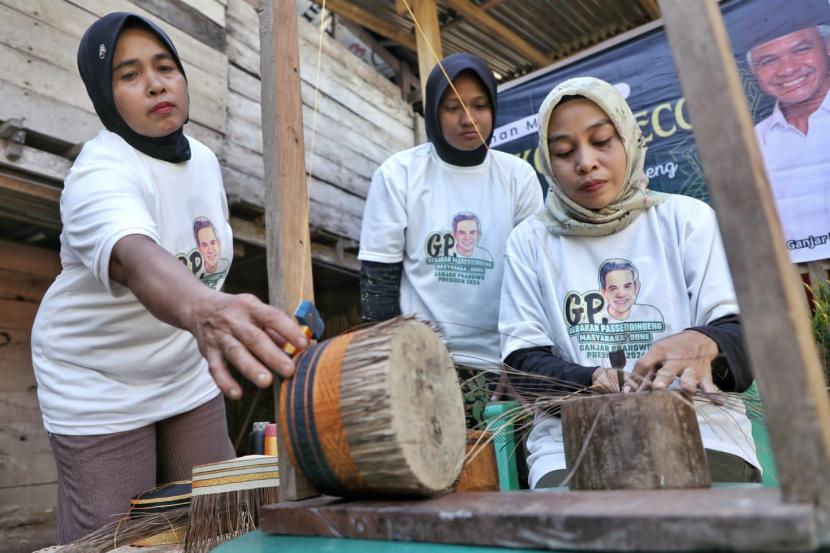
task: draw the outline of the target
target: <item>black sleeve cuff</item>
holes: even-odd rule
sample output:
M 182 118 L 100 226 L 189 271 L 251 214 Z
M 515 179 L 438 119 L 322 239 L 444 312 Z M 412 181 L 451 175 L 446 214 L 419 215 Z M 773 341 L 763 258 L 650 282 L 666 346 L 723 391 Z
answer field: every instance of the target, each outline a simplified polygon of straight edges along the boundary
M 550 347 L 533 347 L 513 351 L 505 360 L 505 364 L 516 370 L 527 374 L 510 374 L 510 380 L 511 384 L 518 394 L 524 398 L 532 401 L 541 395 L 545 395 L 556 392 L 570 392 L 590 386 L 592 382 L 592 375 L 597 367 L 587 367 L 567 361 L 557 356 L 552 352 Z
M 751 386 L 753 379 L 743 339 L 740 318 L 736 313 L 717 318 L 706 325 L 687 329 L 702 333 L 712 339 L 718 346 L 721 355 L 712 362 L 713 383 L 721 390 L 731 392 L 743 392 Z
M 364 322 L 377 322 L 390 319 L 401 314 L 400 303 L 400 285 L 403 268 L 403 263 L 384 263 L 368 261 L 362 261 L 360 276 L 360 296 Z

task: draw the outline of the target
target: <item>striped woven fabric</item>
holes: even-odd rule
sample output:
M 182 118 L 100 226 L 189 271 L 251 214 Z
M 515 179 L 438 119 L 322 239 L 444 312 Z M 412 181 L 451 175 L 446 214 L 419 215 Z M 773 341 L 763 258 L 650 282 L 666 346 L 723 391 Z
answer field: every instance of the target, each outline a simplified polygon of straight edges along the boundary
M 151 514 L 164 512 L 180 508 L 189 508 L 191 501 L 191 481 L 178 481 L 163 485 L 141 493 L 131 499 L 130 504 L 129 518 L 134 519 Z
M 279 483 L 278 457 L 271 455 L 250 455 L 235 459 L 208 464 L 194 466 L 192 473 L 192 496 L 198 496 L 271 487 L 277 487 Z

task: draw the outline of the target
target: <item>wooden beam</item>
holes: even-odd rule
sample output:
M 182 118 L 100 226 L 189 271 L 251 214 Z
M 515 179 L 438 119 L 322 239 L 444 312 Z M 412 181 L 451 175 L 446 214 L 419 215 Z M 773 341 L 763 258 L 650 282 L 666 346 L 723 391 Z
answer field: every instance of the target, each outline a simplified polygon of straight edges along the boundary
M 313 300 L 309 227 L 309 199 L 304 164 L 304 146 L 299 63 L 299 41 L 295 0 L 263 0 L 260 5 L 260 65 L 262 80 L 261 104 L 262 112 L 263 154 L 265 169 L 266 248 L 270 303 L 291 314 L 302 299 Z M 280 479 L 280 501 L 289 501 L 313 496 L 318 494 L 301 472 L 292 464 L 283 439 L 283 433 L 278 431 L 278 444 Z M 275 420 L 279 421 L 279 400 L 281 384 L 279 378 L 275 385 Z
M 440 26 L 438 21 L 436 0 L 407 0 L 412 10 L 412 15 L 417 23 L 415 31 L 416 37 L 421 96 L 425 100 L 425 89 L 427 79 L 434 66 L 443 58 L 440 31 Z
M 338 498 L 323 497 L 295 503 L 267 506 L 260 511 L 260 528 L 267 533 L 350 538 L 560 550 L 627 551 L 812 551 L 816 546 L 812 517 L 812 506 L 782 503 L 778 489 L 741 487 L 697 490 L 554 492 L 475 492 L 455 493 L 421 501 L 344 501 Z
M 640 0 L 640 4 L 647 13 L 652 20 L 656 20 L 661 18 L 661 13 L 659 8 L 657 4 L 657 0 Z
M 516 34 L 503 24 L 475 5 L 468 0 L 443 0 L 445 5 L 454 10 L 460 15 L 468 19 L 471 24 L 491 34 L 495 40 L 510 48 L 530 61 L 537 66 L 545 66 L 554 62 L 553 58 L 541 52 Z
M 786 501 L 816 504 L 820 529 L 827 530 L 830 510 L 830 406 L 799 278 L 789 258 L 776 209 L 755 137 L 753 125 L 725 27 L 716 0 L 659 0 L 674 59 L 694 127 L 694 132 L 705 178 L 716 209 L 740 305 L 747 348 L 765 407 L 766 423 L 780 476 L 781 491 Z
M 415 40 L 411 33 L 385 20 L 381 17 L 365 10 L 347 0 L 326 0 L 326 9 L 327 9 L 366 28 L 371 31 L 385 37 L 410 50 L 417 51 Z M 322 0 L 312 0 L 318 4 L 322 4 Z

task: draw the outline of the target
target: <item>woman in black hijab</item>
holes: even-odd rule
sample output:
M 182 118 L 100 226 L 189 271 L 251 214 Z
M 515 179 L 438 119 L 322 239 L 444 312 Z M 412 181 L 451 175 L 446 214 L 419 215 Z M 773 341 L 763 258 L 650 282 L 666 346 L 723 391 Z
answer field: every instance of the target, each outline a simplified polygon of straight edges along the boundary
M 509 233 L 515 225 L 542 207 L 541 187 L 531 166 L 517 157 L 489 149 L 495 117 L 496 87 L 494 76 L 480 57 L 470 54 L 452 54 L 435 66 L 427 79 L 424 106 L 424 120 L 429 142 L 390 157 L 375 173 L 365 208 L 360 242 L 361 276 L 361 298 L 364 318 L 369 321 L 381 321 L 403 313 L 415 314 L 440 326 L 457 364 L 472 369 L 478 374 L 499 368 L 498 305 L 503 267 L 503 252 Z M 467 395 L 478 399 L 468 404 L 468 425 L 480 423 L 482 404 L 490 396 L 480 377 Z
M 188 84 L 177 51 L 165 33 L 150 21 L 134 14 L 114 13 L 101 18 L 86 31 L 78 51 L 78 66 L 90 97 L 105 129 L 86 144 L 66 179 L 62 197 L 61 272 L 43 299 L 32 331 L 32 350 L 40 404 L 58 470 L 58 543 L 71 542 L 128 511 L 131 497 L 160 483 L 190 479 L 192 465 L 233 458 L 221 392 L 237 400 L 242 390 L 227 370 L 226 359 L 260 387 L 270 386 L 273 371 L 285 377 L 293 373 L 293 363 L 280 349 L 287 341 L 302 349 L 308 343 L 287 315 L 249 296 L 235 296 L 220 292 L 231 262 L 233 246 L 220 170 L 214 153 L 182 131 L 189 114 Z

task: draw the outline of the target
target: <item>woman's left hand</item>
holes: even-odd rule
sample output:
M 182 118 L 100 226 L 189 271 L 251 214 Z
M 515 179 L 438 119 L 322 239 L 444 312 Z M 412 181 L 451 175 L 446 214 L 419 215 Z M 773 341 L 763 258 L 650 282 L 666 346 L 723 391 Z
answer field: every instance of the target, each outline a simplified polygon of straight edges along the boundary
M 693 330 L 687 330 L 658 341 L 636 362 L 631 377 L 624 387 L 624 391 L 662 390 L 667 388 L 679 377 L 682 390 L 692 394 L 699 389 L 715 404 L 725 404 L 725 399 L 713 382 L 711 364 L 719 353 L 718 345 L 708 336 Z

